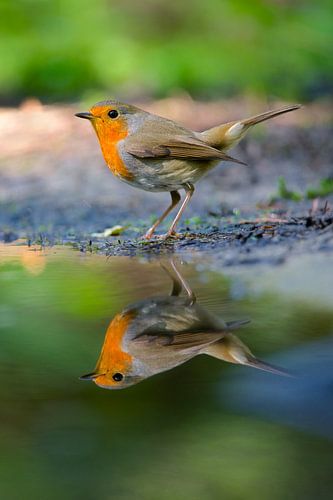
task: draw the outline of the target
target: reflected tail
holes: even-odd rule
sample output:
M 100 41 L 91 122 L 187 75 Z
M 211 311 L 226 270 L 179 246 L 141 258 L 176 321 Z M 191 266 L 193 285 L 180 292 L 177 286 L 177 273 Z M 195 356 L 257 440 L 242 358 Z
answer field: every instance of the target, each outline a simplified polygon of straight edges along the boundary
M 283 369 L 270 364 L 256 358 L 249 349 L 238 337 L 228 332 L 220 341 L 210 345 L 205 349 L 204 353 L 221 360 L 231 363 L 243 365 L 251 367 L 278 375 L 292 377 L 292 375 Z

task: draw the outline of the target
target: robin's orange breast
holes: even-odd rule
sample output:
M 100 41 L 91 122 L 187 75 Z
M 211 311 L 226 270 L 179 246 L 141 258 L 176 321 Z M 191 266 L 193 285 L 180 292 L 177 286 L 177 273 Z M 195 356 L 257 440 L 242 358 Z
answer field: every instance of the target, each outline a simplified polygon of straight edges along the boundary
M 133 174 L 128 169 L 124 163 L 118 152 L 117 146 L 118 142 L 127 137 L 128 133 L 127 126 L 125 120 L 119 119 L 110 124 L 100 119 L 93 120 L 93 125 L 98 137 L 104 158 L 108 166 L 115 176 L 129 180 L 133 178 Z
M 133 311 L 116 315 L 109 325 L 106 335 L 101 355 L 96 368 L 96 373 L 106 374 L 111 369 L 117 372 L 126 373 L 130 368 L 132 364 L 132 356 L 123 350 L 122 344 L 124 336 L 134 316 Z M 99 378 L 98 382 L 102 383 L 102 379 L 107 378 L 103 375 Z

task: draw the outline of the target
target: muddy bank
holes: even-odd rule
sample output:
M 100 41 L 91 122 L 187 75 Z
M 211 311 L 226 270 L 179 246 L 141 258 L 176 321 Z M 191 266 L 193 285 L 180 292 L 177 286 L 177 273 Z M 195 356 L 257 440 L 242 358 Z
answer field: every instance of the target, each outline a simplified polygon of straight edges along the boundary
M 264 219 L 255 221 L 248 221 L 235 224 L 225 224 L 223 228 L 208 226 L 205 230 L 193 232 L 185 230 L 178 238 L 174 239 L 163 240 L 158 237 L 151 241 L 135 238 L 130 239 L 96 240 L 91 239 L 72 243 L 74 248 L 82 252 L 101 252 L 109 256 L 122 255 L 150 256 L 176 253 L 183 254 L 203 252 L 213 254 L 224 266 L 240 264 L 254 264 L 265 263 L 274 265 L 283 263 L 289 256 L 293 255 L 316 252 L 324 253 L 333 253 L 333 211 L 322 211 L 315 214 L 302 217 L 291 217 L 277 221 Z

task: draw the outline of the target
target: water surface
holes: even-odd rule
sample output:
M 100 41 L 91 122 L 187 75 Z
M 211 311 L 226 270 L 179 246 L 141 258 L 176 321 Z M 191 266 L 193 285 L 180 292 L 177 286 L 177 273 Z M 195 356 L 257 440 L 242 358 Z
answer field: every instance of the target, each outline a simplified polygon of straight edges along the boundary
M 88 499 L 186 499 L 329 498 L 332 487 L 332 393 L 333 315 L 332 262 L 315 257 L 293 260 L 277 267 L 259 266 L 218 269 L 212 257 L 189 256 L 183 261 L 175 258 L 174 263 L 194 294 L 199 307 L 222 322 L 247 319 L 252 321 L 234 332 L 256 357 L 294 374 L 294 378 L 279 376 L 200 354 L 174 368 L 157 374 L 121 390 L 105 390 L 91 381 L 78 380 L 81 375 L 94 371 L 110 324 L 115 317 L 139 303 L 151 304 L 155 297 L 169 297 L 173 283 L 165 268 L 170 269 L 172 262 L 121 257 L 110 258 L 58 248 L 44 249 L 2 245 L 0 249 L 0 361 L 1 379 L 0 481 L 3 498 Z M 207 332 L 204 324 L 196 332 Z

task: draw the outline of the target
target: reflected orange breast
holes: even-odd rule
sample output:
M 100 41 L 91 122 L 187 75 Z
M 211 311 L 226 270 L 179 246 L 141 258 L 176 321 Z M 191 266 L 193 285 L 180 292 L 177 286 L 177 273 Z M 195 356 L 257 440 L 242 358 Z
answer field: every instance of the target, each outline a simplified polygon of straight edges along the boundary
M 115 316 L 111 322 L 107 330 L 105 339 L 101 354 L 96 369 L 97 367 L 96 373 L 106 374 L 109 370 L 118 371 L 125 374 L 131 366 L 132 362 L 132 356 L 123 350 L 122 345 L 122 341 L 131 321 L 134 317 L 134 313 L 130 311 L 127 313 L 121 313 Z

